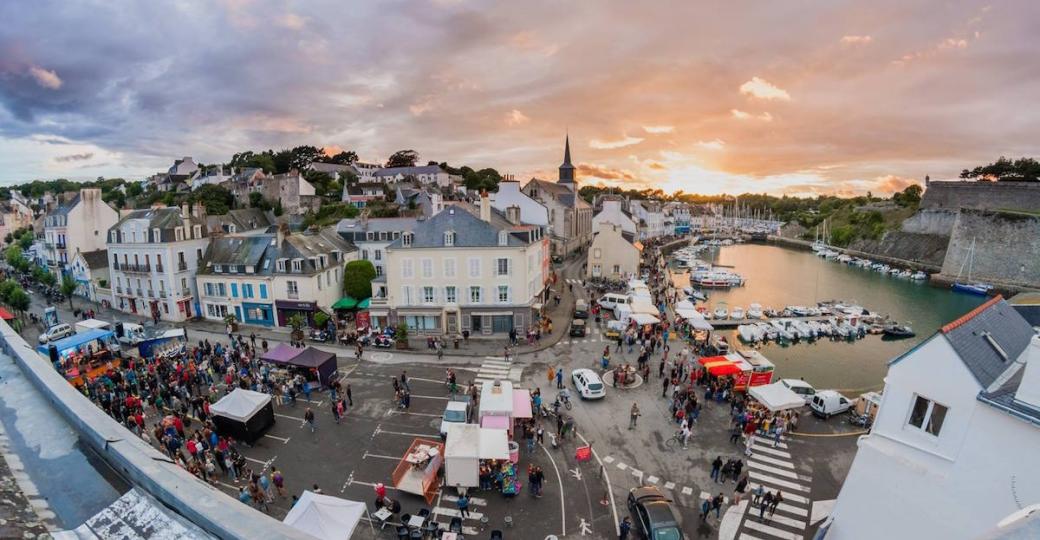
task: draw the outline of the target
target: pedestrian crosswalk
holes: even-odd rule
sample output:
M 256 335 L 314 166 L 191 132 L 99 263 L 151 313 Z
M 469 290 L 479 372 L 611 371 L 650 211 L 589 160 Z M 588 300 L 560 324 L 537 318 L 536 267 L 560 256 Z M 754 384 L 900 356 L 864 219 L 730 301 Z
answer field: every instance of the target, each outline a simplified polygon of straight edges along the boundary
M 752 436 L 751 449 L 752 454 L 748 459 L 749 493 L 761 487 L 766 492 L 782 494 L 782 501 L 773 509 L 751 504 L 750 499 L 741 503 L 743 518 L 737 538 L 741 540 L 804 540 L 812 505 L 811 497 L 811 475 L 797 470 L 793 462 L 788 442 L 776 442 L 756 435 Z
M 581 279 L 571 278 L 567 278 L 565 281 L 569 284 L 577 285 L 581 285 L 582 284 L 582 280 Z
M 462 534 L 468 536 L 476 536 L 479 532 L 481 521 L 485 514 L 481 511 L 487 506 L 487 500 L 479 497 L 470 497 L 468 514 L 464 517 L 457 506 L 458 496 L 443 494 L 433 508 L 431 514 L 431 519 L 441 525 L 443 529 L 447 530 L 452 518 L 459 517 L 463 520 Z
M 492 382 L 496 380 L 507 380 L 511 381 L 515 384 L 520 383 L 522 371 L 522 367 L 514 365 L 510 362 L 502 360 L 488 358 L 482 363 L 474 380 L 474 384 L 481 384 L 484 382 Z

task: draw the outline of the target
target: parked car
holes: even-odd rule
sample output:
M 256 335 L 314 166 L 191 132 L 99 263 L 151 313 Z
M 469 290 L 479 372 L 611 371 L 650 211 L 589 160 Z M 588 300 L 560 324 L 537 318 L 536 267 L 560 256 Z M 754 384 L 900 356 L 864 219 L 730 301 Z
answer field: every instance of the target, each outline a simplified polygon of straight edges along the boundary
M 589 309 L 587 301 L 583 299 L 577 299 L 575 303 L 573 318 L 578 319 L 585 319 L 589 317 Z
M 442 438 L 446 437 L 449 425 L 454 423 L 461 424 L 467 423 L 470 405 L 468 401 L 463 401 L 449 401 L 443 414 L 440 426 L 440 434 Z
M 781 382 L 789 389 L 802 397 L 807 405 L 811 403 L 816 391 L 814 387 L 805 381 L 800 379 L 782 379 Z
M 66 323 L 59 323 L 49 328 L 39 336 L 39 344 L 45 344 L 66 337 L 73 335 L 74 333 L 72 326 Z
M 665 497 L 656 486 L 645 486 L 631 489 L 628 498 L 628 508 L 634 520 L 634 530 L 648 540 L 686 540 L 671 500 Z
M 810 408 L 815 415 L 824 418 L 828 418 L 834 415 L 844 413 L 852 406 L 851 401 L 835 390 L 823 390 L 818 392 L 814 395 L 810 404 Z
M 572 379 L 580 397 L 584 399 L 599 399 L 605 397 L 605 386 L 597 373 L 591 369 L 583 368 L 572 370 Z
M 586 324 L 586 320 L 576 318 L 572 320 L 570 328 L 569 335 L 572 337 L 585 337 L 587 329 Z

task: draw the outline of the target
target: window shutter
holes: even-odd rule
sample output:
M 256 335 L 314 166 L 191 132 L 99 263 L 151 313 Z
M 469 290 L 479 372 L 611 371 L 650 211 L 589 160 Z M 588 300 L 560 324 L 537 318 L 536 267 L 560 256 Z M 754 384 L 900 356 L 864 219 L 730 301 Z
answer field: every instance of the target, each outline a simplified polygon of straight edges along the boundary
M 507 302 L 511 303 L 515 300 L 512 299 L 514 298 L 513 287 L 509 285 L 507 295 Z

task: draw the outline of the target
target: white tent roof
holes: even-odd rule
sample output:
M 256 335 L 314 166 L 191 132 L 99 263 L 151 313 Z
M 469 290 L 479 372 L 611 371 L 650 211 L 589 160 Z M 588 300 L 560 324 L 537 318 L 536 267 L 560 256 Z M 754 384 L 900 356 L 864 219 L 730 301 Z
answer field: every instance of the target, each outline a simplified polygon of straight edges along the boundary
M 489 414 L 494 415 L 507 415 L 511 416 L 513 411 L 513 390 L 512 383 L 507 380 L 498 381 L 500 386 L 496 390 L 494 381 L 484 381 L 482 384 L 479 403 L 481 416 Z
M 633 312 L 636 313 L 640 313 L 650 315 L 656 315 L 660 312 L 648 298 L 636 297 L 630 297 L 631 299 L 630 305 Z
M 462 458 L 497 459 L 501 460 L 509 458 L 508 437 L 506 430 L 494 429 L 485 429 L 476 424 L 453 424 L 448 426 L 448 431 L 445 446 L 445 458 L 457 457 Z
M 676 311 L 683 310 L 691 310 L 695 311 L 695 307 L 693 303 L 688 300 L 684 300 L 676 303 L 675 308 Z
M 211 406 L 210 409 L 212 414 L 242 421 L 248 420 L 271 401 L 271 395 L 239 388 L 236 389 Z
M 652 324 L 656 324 L 661 321 L 655 316 L 644 313 L 633 313 L 630 318 L 637 324 L 641 325 Z
M 781 381 L 767 385 L 753 386 L 749 388 L 748 393 L 757 400 L 772 411 L 778 411 L 796 408 L 804 405 L 805 402 L 803 398 L 788 388 Z
M 366 511 L 365 503 L 353 501 L 315 493 L 311 491 L 304 491 L 301 497 L 284 518 L 283 523 L 322 540 L 349 540 L 357 524 Z

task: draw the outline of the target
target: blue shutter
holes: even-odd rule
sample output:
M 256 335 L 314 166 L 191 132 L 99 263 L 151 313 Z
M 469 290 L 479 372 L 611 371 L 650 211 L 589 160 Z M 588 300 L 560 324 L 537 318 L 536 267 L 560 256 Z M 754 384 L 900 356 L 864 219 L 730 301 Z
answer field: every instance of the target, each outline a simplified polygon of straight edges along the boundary
M 230 288 L 231 286 L 231 296 L 237 298 L 238 296 L 238 284 L 236 283 L 231 283 Z
M 263 300 L 267 298 L 267 288 L 266 284 L 260 284 L 259 287 L 260 292 L 260 296 Z

